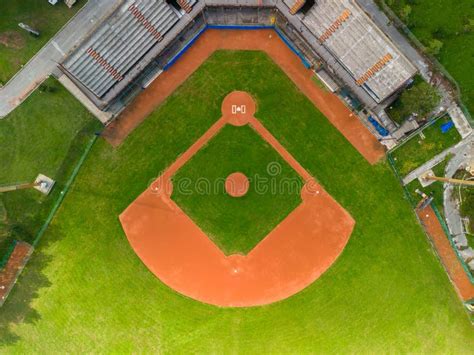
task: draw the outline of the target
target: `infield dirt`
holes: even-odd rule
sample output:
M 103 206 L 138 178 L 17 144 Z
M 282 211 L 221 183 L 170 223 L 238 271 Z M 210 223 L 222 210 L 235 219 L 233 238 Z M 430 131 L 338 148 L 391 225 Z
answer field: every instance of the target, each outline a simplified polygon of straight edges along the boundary
M 161 281 L 178 292 L 202 302 L 225 307 L 245 307 L 269 304 L 289 297 L 307 287 L 331 266 L 342 252 L 349 239 L 355 224 L 354 220 L 277 141 L 253 115 L 256 108 L 253 99 L 246 92 L 233 92 L 226 97 L 222 105 L 222 117 L 135 200 L 119 217 L 123 228 L 132 247 L 143 262 Z M 306 180 L 301 195 L 303 202 L 278 225 L 247 255 L 234 254 L 226 256 L 211 240 L 179 207 L 171 198 L 173 187 L 171 177 L 226 124 L 240 125 L 249 124 Z M 231 107 L 246 107 L 246 114 L 232 114 Z

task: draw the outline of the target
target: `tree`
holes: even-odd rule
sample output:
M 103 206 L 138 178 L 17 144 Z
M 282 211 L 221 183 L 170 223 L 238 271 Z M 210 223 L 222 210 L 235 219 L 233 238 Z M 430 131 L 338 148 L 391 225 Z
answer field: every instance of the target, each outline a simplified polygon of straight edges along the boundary
M 405 120 L 412 115 L 416 116 L 418 120 L 423 120 L 434 110 L 439 103 L 440 99 L 440 96 L 436 89 L 429 84 L 420 77 L 419 76 L 415 78 L 413 86 L 405 90 L 400 96 L 392 105 L 388 111 L 387 111 L 392 119 L 400 124 Z
M 408 5 L 404 5 L 400 10 L 400 16 L 401 20 L 407 24 L 409 23 L 409 21 L 412 10 L 411 6 L 407 4 Z
M 473 31 L 474 31 L 474 19 L 470 19 L 466 18 L 463 21 L 463 32 L 465 33 L 469 33 Z
M 431 39 L 429 43 L 427 49 L 430 54 L 435 56 L 439 54 L 443 46 L 443 42 L 437 39 Z

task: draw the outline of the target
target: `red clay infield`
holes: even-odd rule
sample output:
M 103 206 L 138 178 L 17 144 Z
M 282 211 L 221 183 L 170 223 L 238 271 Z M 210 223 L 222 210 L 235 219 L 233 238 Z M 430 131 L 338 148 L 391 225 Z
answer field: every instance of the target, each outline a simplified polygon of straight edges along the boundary
M 384 148 L 359 120 L 344 104 L 339 97 L 318 87 L 312 80 L 313 72 L 303 66 L 300 60 L 284 43 L 273 30 L 254 30 L 250 31 L 236 30 L 220 30 L 208 29 L 200 37 L 171 68 L 164 72 L 142 93 L 137 97 L 111 125 L 105 130 L 104 135 L 109 142 L 115 146 L 119 145 L 126 137 L 136 127 L 192 74 L 212 53 L 219 49 L 238 50 L 260 50 L 266 52 L 308 98 L 364 157 L 368 161 L 373 164 L 384 156 Z
M 176 291 L 197 300 L 218 306 L 235 307 L 247 307 L 267 304 L 284 299 L 298 292 L 316 280 L 338 257 L 347 243 L 355 223 L 352 218 L 276 140 L 254 117 L 255 105 L 251 97 L 244 92 L 235 92 L 226 97 L 222 106 L 223 116 L 119 216 L 130 244 L 147 267 L 163 282 Z M 285 159 L 306 181 L 301 193 L 303 202 L 247 255 L 225 255 L 171 199 L 172 187 L 171 176 L 226 124 L 242 125 L 249 124 L 282 155 Z M 245 113 L 240 112 L 232 113 L 232 106 L 246 107 Z

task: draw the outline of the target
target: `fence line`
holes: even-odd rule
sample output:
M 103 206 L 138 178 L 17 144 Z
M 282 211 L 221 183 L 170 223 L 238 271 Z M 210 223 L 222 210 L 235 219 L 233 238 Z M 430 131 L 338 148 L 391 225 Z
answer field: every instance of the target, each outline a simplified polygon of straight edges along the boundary
M 406 197 L 414 209 L 416 207 L 416 203 L 413 199 L 413 198 L 406 185 L 403 184 L 403 180 L 396 167 L 395 162 L 392 156 L 390 151 L 386 152 L 387 160 L 388 161 L 390 166 L 398 180 L 403 189 L 405 197 Z
M 35 248 L 49 226 L 57 211 L 63 201 L 76 177 L 80 169 L 85 161 L 98 137 L 97 135 L 93 135 L 93 136 L 83 153 L 66 183 L 64 188 L 61 192 L 56 202 L 53 206 L 46 220 L 36 235 L 33 241 L 32 246 Z

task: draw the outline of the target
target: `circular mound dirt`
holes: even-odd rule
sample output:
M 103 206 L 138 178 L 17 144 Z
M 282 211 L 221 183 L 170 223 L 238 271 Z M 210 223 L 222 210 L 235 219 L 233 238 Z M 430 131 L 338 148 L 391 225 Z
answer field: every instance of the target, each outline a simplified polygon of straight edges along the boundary
M 226 178 L 225 185 L 226 192 L 233 197 L 241 197 L 245 195 L 248 191 L 249 187 L 249 180 L 243 173 L 237 172 L 231 174 Z

